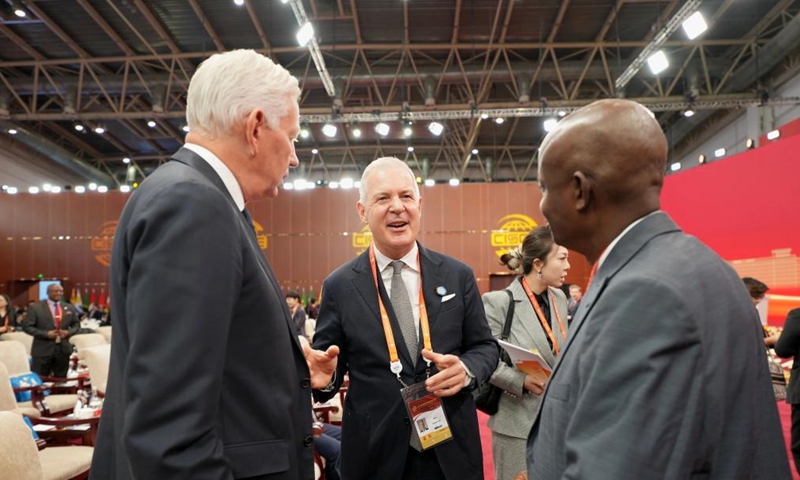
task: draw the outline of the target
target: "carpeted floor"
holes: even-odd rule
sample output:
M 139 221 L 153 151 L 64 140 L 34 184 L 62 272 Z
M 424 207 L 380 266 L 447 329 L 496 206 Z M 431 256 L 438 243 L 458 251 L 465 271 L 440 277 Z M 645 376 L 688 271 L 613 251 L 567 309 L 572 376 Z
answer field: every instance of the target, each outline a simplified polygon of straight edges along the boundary
M 493 465 L 491 449 L 491 433 L 486 424 L 488 416 L 478 411 L 484 460 L 484 464 L 485 480 L 495 480 L 493 469 Z M 793 480 L 800 480 L 800 476 L 796 470 L 788 447 L 790 444 L 791 418 L 791 406 L 783 402 L 778 402 L 778 405 L 783 432 L 784 439 L 787 446 L 787 452 L 792 470 Z

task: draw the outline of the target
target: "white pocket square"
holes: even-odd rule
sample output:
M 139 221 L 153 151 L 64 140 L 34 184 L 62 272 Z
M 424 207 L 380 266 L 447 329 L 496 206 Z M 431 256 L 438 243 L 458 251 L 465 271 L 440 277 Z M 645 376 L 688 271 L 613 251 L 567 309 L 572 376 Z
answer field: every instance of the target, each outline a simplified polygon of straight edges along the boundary
M 448 301 L 455 297 L 456 294 L 455 293 L 451 293 L 442 297 L 441 302 L 443 303 Z

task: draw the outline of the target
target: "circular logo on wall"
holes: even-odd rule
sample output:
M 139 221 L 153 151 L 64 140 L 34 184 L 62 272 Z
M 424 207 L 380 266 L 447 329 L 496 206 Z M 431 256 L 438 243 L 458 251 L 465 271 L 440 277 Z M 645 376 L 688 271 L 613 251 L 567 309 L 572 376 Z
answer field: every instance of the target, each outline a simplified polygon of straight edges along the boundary
M 352 245 L 357 251 L 357 255 L 359 255 L 365 251 L 369 247 L 372 242 L 373 236 L 369 228 L 369 225 L 365 224 L 361 231 L 353 234 L 352 239 Z
M 500 228 L 491 232 L 491 246 L 495 248 L 495 253 L 499 257 L 520 245 L 527 234 L 538 225 L 532 218 L 522 214 L 512 214 L 501 218 L 499 222 Z
M 260 249 L 265 250 L 268 248 L 268 237 L 265 233 L 263 226 L 258 222 L 254 220 L 253 222 L 256 235 L 257 239 Z
M 111 253 L 114 237 L 118 221 L 116 220 L 104 222 L 100 227 L 98 235 L 91 238 L 90 241 L 90 248 L 96 261 L 105 267 L 109 267 L 111 262 Z

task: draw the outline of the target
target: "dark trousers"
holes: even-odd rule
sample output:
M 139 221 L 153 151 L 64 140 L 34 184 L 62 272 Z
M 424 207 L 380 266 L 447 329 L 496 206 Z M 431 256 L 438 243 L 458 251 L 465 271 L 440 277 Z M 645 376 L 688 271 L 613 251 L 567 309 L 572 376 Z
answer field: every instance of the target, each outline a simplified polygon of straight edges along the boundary
M 405 480 L 446 480 L 438 461 L 434 448 L 423 452 L 420 452 L 408 446 L 408 452 L 402 479 Z
M 314 446 L 317 451 L 325 460 L 325 476 L 326 480 L 340 480 L 339 469 L 339 460 L 341 448 L 341 427 L 329 424 L 324 424 L 323 432 L 321 436 L 317 437 L 314 442 Z
M 795 469 L 800 473 L 800 404 L 791 404 L 791 450 L 795 465 Z
M 32 370 L 40 376 L 45 376 L 66 377 L 68 371 L 70 355 L 61 351 L 60 349 L 57 349 L 51 357 L 33 357 Z

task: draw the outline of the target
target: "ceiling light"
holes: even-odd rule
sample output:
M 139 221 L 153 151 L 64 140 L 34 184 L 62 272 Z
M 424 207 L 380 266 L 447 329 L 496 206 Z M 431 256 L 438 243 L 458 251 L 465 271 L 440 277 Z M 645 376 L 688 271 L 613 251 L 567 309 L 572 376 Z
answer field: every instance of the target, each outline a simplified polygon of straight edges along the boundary
M 328 183 L 328 187 L 332 189 L 338 189 L 339 187 L 339 182 L 333 181 L 332 181 Z
M 131 160 L 129 157 L 124 157 L 122 160 L 123 163 L 126 164 L 130 164 Z
M 359 126 L 358 125 L 354 125 L 351 130 L 352 134 L 355 138 L 361 138 L 362 134 L 362 132 Z
M 88 189 L 92 191 L 94 191 L 98 189 L 98 187 L 96 183 L 92 182 L 88 185 Z
M 424 183 L 426 187 L 431 187 L 435 185 L 435 180 L 431 179 L 426 179 Z
M 244 5 L 244 0 L 234 0 L 234 4 L 238 6 L 240 6 Z
M 340 179 L 340 187 L 343 189 L 352 189 L 354 186 L 354 182 L 352 178 L 347 177 Z
M 771 131 L 767 134 L 767 139 L 770 140 L 774 140 L 780 137 L 781 133 L 780 130 L 776 130 L 778 129 Z
M 755 148 L 755 142 L 752 138 L 748 138 L 746 141 L 746 147 L 747 149 L 751 149 Z
M 319 153 L 318 149 L 315 148 L 311 150 L 312 155 L 315 155 Z
M 553 130 L 556 126 L 558 124 L 558 120 L 554 118 L 548 118 L 550 119 L 546 119 L 543 123 L 543 127 L 545 131 L 545 132 L 549 132 Z
M 700 154 L 698 158 L 698 163 L 701 164 L 705 164 L 707 159 L 705 155 L 704 154 Z
M 559 110 L 558 112 L 558 116 L 561 117 L 563 117 L 567 115 L 567 112 L 563 110 Z
M 61 187 L 59 186 L 52 186 L 50 192 L 50 193 L 57 194 L 61 192 Z
M 286 190 L 292 190 L 294 189 L 294 185 L 291 183 L 287 182 L 283 184 L 283 188 Z
M 14 10 L 14 13 L 17 17 L 21 18 L 25 18 L 27 15 L 26 11 L 23 9 L 21 5 L 17 5 Z
M 409 153 L 413 153 L 414 152 L 414 148 L 413 146 L 409 146 L 408 148 L 407 146 L 407 150 Z
M 282 0 L 280 1 L 284 4 L 287 4 L 290 0 Z
M 478 155 L 479 151 L 477 148 L 473 148 L 475 149 L 472 149 L 471 153 L 474 155 Z
M 98 186 L 97 191 L 100 193 L 105 193 L 108 191 L 108 187 L 104 185 L 100 185 L 102 186 Z
M 40 190 L 39 189 L 38 187 L 32 186 L 33 187 L 29 187 L 29 193 L 34 194 L 38 194 Z
M 379 123 L 375 125 L 375 130 L 379 135 L 384 136 L 388 135 L 390 131 L 390 129 L 389 125 L 383 122 Z
M 323 126 L 322 131 L 324 135 L 330 138 L 335 137 L 338 129 L 333 123 L 328 123 Z
M 306 139 L 310 136 L 310 132 L 308 128 L 309 127 L 303 126 L 300 131 L 300 137 L 304 139 Z
M 157 124 L 154 120 L 150 120 L 147 122 L 147 126 L 151 128 L 155 128 L 157 125 Z
M 119 188 L 120 192 L 124 193 L 128 193 L 131 191 L 131 187 L 128 185 L 121 185 Z
M 662 50 L 659 50 L 648 58 L 647 62 L 653 74 L 656 75 L 666 70 L 669 66 L 669 62 L 666 56 Z
M 76 186 L 74 190 L 75 192 L 80 194 L 85 193 L 86 189 L 86 187 L 79 185 L 80 186 Z
M 489 115 L 486 113 L 482 113 L 480 117 L 483 120 L 485 120 L 489 118 Z
M 301 47 L 306 46 L 313 37 L 314 35 L 314 28 L 310 22 L 306 22 L 299 30 L 296 36 L 298 43 Z
M 685 20 L 682 25 L 689 39 L 693 40 L 707 30 L 708 26 L 701 12 L 697 11 Z
M 182 129 L 185 133 L 189 133 L 190 131 L 190 127 L 187 125 L 183 125 Z
M 505 120 L 503 117 L 498 117 L 495 119 L 495 123 L 499 125 L 503 124 Z
M 724 148 L 720 148 L 714 151 L 714 153 L 716 158 L 718 158 L 723 157 L 726 153 L 726 149 Z
M 11 128 L 12 129 L 8 129 L 8 133 L 11 135 L 15 135 L 19 132 L 15 129 Z
M 46 192 L 48 192 L 52 189 L 52 185 L 48 183 L 46 183 L 42 186 L 42 190 Z
M 2 191 L 4 191 L 8 190 L 9 186 L 5 184 L 3 184 L 2 187 Z
M 694 116 L 695 112 L 691 109 L 686 109 L 688 110 L 684 111 L 684 116 L 688 118 Z
M 404 137 L 411 137 L 413 133 L 413 131 L 411 127 L 410 126 L 406 126 L 403 130 Z
M 355 189 L 356 188 L 360 188 L 361 184 L 361 182 L 359 181 L 355 181 L 353 185 Z
M 8 187 L 8 189 L 6 190 L 8 194 L 13 195 L 17 193 L 18 191 L 19 190 L 15 187 Z
M 74 129 L 79 132 L 83 132 L 85 129 L 85 128 L 82 124 L 78 123 L 74 125 Z
M 455 178 L 452 178 L 449 180 L 449 184 L 452 186 L 458 186 L 460 183 L 459 179 Z
M 675 172 L 676 171 L 680 170 L 681 166 L 682 165 L 678 162 L 674 162 L 676 163 L 672 163 L 670 167 L 671 171 Z
M 100 134 L 104 134 L 106 130 L 104 126 L 99 125 L 94 128 L 95 133 Z
M 444 126 L 440 123 L 435 121 L 430 123 L 429 122 L 428 129 L 432 134 L 436 136 L 440 136 L 444 130 Z

